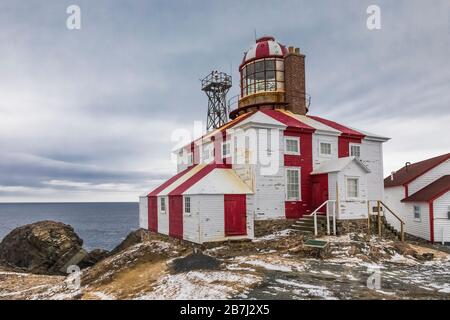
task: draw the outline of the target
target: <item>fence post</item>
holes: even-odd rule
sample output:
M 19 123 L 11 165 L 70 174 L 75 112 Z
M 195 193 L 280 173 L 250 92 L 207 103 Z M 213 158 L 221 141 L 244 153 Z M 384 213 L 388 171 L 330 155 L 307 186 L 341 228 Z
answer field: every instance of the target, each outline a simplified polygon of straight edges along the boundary
M 370 200 L 367 200 L 368 214 L 368 234 L 370 237 L 371 233 L 371 224 L 370 209 Z
M 326 208 L 326 212 L 327 228 L 327 235 L 330 235 L 330 229 L 329 214 L 329 208 L 330 210 L 329 202 L 327 202 Z
M 404 224 L 405 223 L 401 222 L 401 241 L 404 242 Z

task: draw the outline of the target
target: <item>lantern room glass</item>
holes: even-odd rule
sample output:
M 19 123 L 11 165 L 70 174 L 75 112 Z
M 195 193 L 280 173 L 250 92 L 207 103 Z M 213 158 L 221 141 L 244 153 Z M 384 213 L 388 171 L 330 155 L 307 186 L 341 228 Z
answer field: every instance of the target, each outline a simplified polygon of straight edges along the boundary
M 254 61 L 247 64 L 241 69 L 241 95 L 242 97 L 256 93 L 268 91 L 277 91 L 284 90 L 284 62 L 282 59 L 272 58 L 267 58 Z

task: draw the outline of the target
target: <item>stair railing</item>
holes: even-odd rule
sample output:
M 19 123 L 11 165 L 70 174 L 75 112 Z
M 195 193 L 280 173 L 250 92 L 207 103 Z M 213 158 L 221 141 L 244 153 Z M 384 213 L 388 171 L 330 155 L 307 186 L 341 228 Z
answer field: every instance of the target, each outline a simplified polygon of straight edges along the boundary
M 386 204 L 379 200 L 369 200 L 367 201 L 368 205 L 368 211 L 369 209 L 368 215 L 368 226 L 369 236 L 370 234 L 370 202 L 372 201 L 377 203 L 377 218 L 378 232 L 378 236 L 381 237 L 382 236 L 381 215 L 381 207 L 383 207 L 397 219 L 400 223 L 400 240 L 404 242 L 404 228 L 405 222 L 386 205 Z
M 318 211 L 323 207 L 326 206 L 326 213 L 327 231 L 327 235 L 330 235 L 330 223 L 329 218 L 330 212 L 330 208 L 332 208 L 333 228 L 333 234 L 336 235 L 336 200 L 326 200 L 309 215 L 314 217 L 314 235 L 316 236 L 318 235 L 317 216 Z M 330 204 L 334 204 L 331 207 Z

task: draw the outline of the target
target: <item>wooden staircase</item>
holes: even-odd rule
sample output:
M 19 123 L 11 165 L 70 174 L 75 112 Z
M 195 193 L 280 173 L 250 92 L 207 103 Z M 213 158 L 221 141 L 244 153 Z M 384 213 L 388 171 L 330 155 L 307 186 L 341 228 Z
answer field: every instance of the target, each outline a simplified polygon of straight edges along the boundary
M 314 235 L 314 217 L 312 216 L 304 216 L 298 220 L 290 227 L 294 230 L 305 234 L 309 234 Z M 317 216 L 318 228 L 318 233 L 323 235 L 326 231 L 326 217 L 323 213 L 319 213 Z

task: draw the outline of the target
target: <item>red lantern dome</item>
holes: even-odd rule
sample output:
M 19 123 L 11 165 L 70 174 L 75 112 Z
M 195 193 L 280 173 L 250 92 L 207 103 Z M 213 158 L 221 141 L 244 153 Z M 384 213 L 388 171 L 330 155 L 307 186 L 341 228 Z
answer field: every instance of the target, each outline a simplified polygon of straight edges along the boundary
M 256 42 L 244 55 L 241 67 L 245 64 L 251 61 L 264 58 L 273 57 L 282 57 L 288 52 L 285 46 L 275 41 L 275 38 L 270 36 L 266 36 L 260 38 L 256 40 Z

